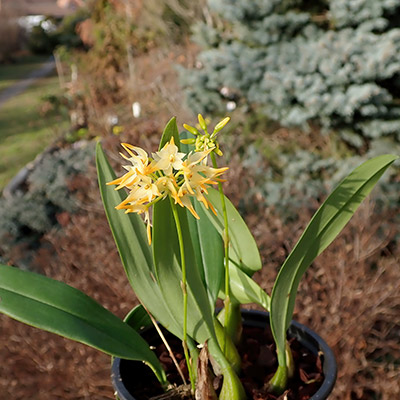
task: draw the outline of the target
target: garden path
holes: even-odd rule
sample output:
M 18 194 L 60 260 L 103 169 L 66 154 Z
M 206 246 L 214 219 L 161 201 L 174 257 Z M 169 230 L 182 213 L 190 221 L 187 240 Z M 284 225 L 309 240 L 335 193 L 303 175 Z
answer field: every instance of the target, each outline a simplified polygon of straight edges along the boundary
M 29 73 L 25 79 L 22 79 L 18 82 L 0 92 L 0 110 L 2 105 L 15 96 L 23 92 L 38 79 L 46 76 L 52 72 L 55 67 L 55 62 L 53 57 L 50 57 L 40 68 L 36 69 Z

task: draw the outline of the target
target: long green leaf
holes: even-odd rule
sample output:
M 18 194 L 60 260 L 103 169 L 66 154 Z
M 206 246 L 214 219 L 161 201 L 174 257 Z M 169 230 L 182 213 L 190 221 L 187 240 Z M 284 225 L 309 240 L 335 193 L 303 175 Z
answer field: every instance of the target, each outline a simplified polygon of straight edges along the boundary
M 116 191 L 112 187 L 105 184 L 115 179 L 115 175 L 105 156 L 100 144 L 97 144 L 96 151 L 96 158 L 100 190 L 107 218 L 127 276 L 129 281 L 137 296 L 146 306 L 155 318 L 167 329 L 177 336 L 179 336 L 181 330 L 179 325 L 175 320 L 167 306 L 156 280 L 151 248 L 148 244 L 147 240 L 146 229 L 142 220 L 137 214 L 126 214 L 119 210 L 115 210 L 115 206 L 124 200 L 126 195 L 122 190 Z
M 284 350 L 285 346 L 286 332 L 292 317 L 297 289 L 302 276 L 313 261 L 334 239 L 346 225 L 360 204 L 369 193 L 385 171 L 398 157 L 391 155 L 383 155 L 374 158 L 364 163 L 347 176 L 325 201 L 315 214 L 280 270 L 272 292 L 271 301 L 271 326 L 278 350 L 279 365 L 285 365 Z
M 22 322 L 85 344 L 111 355 L 128 359 L 144 361 L 151 366 L 161 381 L 165 383 L 165 375 L 157 358 L 151 350 L 145 340 L 134 330 L 94 300 L 78 290 L 64 283 L 34 273 L 3 265 L 0 265 L 0 312 Z
M 249 275 L 260 269 L 262 265 L 258 249 L 255 241 L 246 224 L 236 209 L 227 197 L 225 197 L 226 207 L 228 218 L 230 245 L 230 258 L 232 262 Z M 223 213 L 220 195 L 218 191 L 212 188 L 208 189 L 208 198 L 216 210 L 218 215 L 214 215 L 210 210 L 205 210 L 207 215 L 221 235 L 224 229 L 224 224 Z
M 164 298 L 175 318 L 183 327 L 183 296 L 181 286 L 182 273 L 181 269 L 179 243 L 174 219 L 169 198 L 167 198 L 153 205 L 153 252 L 157 279 Z M 203 343 L 207 340 L 214 337 L 213 316 L 213 311 L 210 307 L 206 291 L 197 267 L 189 234 L 185 235 L 188 231 L 186 216 L 186 211 L 178 206 L 178 213 L 184 235 L 184 243 L 187 274 L 188 309 L 188 334 L 198 342 Z
M 222 237 L 210 222 L 206 214 L 200 204 L 195 200 L 193 205 L 200 218 L 199 220 L 195 219 L 188 211 L 187 213 L 190 235 L 192 237 L 193 247 L 196 259 L 197 266 L 199 267 L 209 299 L 211 308 L 214 309 L 218 295 L 224 276 L 224 251 Z

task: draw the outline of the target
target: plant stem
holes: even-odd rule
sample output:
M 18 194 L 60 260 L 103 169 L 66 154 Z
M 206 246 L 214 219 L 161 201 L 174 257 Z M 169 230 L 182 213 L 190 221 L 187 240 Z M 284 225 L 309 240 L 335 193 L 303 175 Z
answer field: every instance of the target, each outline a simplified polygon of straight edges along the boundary
M 176 206 L 171 197 L 170 196 L 171 207 L 173 214 L 177 231 L 178 238 L 180 250 L 181 261 L 182 277 L 181 286 L 183 294 L 183 313 L 184 311 L 183 320 L 183 348 L 186 361 L 190 378 L 191 384 L 193 391 L 195 390 L 195 380 L 191 363 L 190 362 L 187 343 L 187 314 L 188 304 L 187 287 L 186 268 L 186 264 L 184 246 L 182 231 L 179 217 Z
M 228 326 L 228 322 L 230 317 L 230 289 L 229 266 L 229 234 L 228 217 L 227 215 L 225 198 L 221 182 L 218 182 L 218 188 L 220 195 L 223 213 L 224 221 L 224 227 L 223 236 L 225 259 L 225 295 L 224 306 L 225 310 L 224 323 L 224 327 Z M 218 168 L 214 152 L 210 152 L 212 163 L 214 168 Z M 225 351 L 225 345 L 224 347 L 224 353 Z

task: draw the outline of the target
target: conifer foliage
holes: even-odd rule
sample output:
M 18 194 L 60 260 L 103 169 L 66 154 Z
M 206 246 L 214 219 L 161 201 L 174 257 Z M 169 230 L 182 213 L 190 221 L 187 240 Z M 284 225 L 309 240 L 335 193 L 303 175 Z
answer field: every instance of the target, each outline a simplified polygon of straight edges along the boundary
M 204 49 L 198 56 L 197 69 L 182 73 L 182 81 L 191 108 L 207 113 L 224 110 L 228 101 L 255 107 L 270 118 L 286 126 L 306 127 L 310 122 L 328 130 L 336 130 L 346 142 L 355 148 L 367 150 L 372 140 L 388 136 L 395 141 L 400 141 L 400 30 L 398 23 L 400 16 L 400 2 L 395 0 L 333 0 L 310 2 L 299 0 L 208 0 L 209 7 L 223 23 L 213 25 L 200 24 L 195 29 L 195 39 Z

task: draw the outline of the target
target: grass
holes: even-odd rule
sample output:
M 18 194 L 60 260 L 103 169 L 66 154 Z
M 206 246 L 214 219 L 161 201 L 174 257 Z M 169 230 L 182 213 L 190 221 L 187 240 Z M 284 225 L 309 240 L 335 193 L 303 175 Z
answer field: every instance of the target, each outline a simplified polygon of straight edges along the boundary
M 42 116 L 40 110 L 43 103 L 43 96 L 53 94 L 57 94 L 60 90 L 57 76 L 52 75 L 38 80 L 23 93 L 12 98 L 0 107 L 0 192 L 4 187 L 19 170 L 31 161 L 51 143 L 63 129 L 65 129 L 68 125 L 67 117 L 60 115 L 57 111 L 52 111 Z
M 27 56 L 14 63 L 0 65 L 0 92 L 10 86 L 14 84 L 19 80 L 28 76 L 30 72 L 40 67 L 48 58 L 48 56 Z

